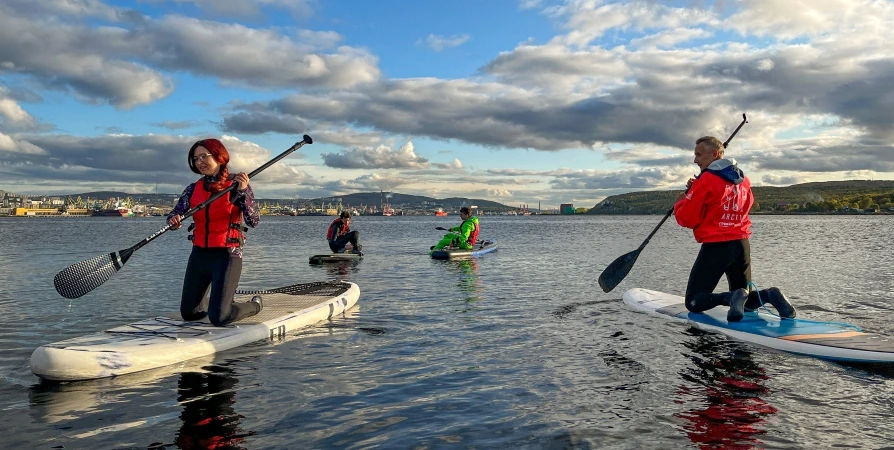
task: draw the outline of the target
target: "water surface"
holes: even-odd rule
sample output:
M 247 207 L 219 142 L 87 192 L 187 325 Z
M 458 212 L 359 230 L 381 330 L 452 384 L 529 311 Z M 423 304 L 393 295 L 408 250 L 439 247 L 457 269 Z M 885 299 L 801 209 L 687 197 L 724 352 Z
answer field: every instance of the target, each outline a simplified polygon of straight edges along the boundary
M 442 234 L 433 227 L 458 225 L 459 217 L 357 217 L 351 225 L 360 231 L 366 257 L 359 263 L 311 267 L 307 257 L 328 251 L 324 238 L 329 217 L 267 217 L 249 234 L 242 288 L 257 289 L 340 277 L 360 284 L 359 306 L 342 318 L 305 329 L 281 343 L 262 342 L 170 368 L 106 380 L 72 383 L 39 383 L 28 367 L 29 354 L 38 346 L 176 310 L 189 247 L 185 231 L 169 232 L 133 255 L 123 270 L 99 288 L 78 300 L 65 300 L 53 290 L 52 277 L 68 265 L 107 252 L 129 247 L 163 226 L 162 218 L 13 218 L 1 220 L 0 321 L 0 430 L 7 448 L 263 448 L 744 448 L 880 448 L 891 444 L 892 370 L 858 368 L 761 349 L 627 309 L 619 299 L 624 290 L 636 286 L 681 294 L 698 249 L 690 232 L 668 222 L 647 247 L 624 282 L 613 293 L 603 293 L 595 282 L 602 269 L 618 256 L 636 248 L 661 218 L 657 216 L 482 217 L 482 238 L 497 240 L 500 250 L 470 261 L 433 261 L 426 251 Z M 849 322 L 872 331 L 892 335 L 891 306 L 894 299 L 894 245 L 889 237 L 893 218 L 853 216 L 757 216 L 752 240 L 753 274 L 759 287 L 777 286 L 787 293 L 803 318 Z

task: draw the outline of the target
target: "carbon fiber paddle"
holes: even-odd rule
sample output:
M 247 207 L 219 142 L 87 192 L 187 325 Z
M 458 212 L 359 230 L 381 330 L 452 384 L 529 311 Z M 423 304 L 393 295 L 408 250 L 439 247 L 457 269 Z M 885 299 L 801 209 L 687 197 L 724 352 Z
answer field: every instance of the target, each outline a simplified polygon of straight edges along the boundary
M 130 258 L 134 252 L 146 245 L 170 229 L 172 225 L 168 224 L 155 233 L 142 240 L 132 247 L 115 252 L 101 255 L 72 265 L 57 273 L 54 278 L 54 285 L 58 293 L 66 298 L 72 299 L 80 297 L 100 286 L 118 272 Z M 304 135 L 302 140 L 249 174 L 249 178 L 253 177 L 306 144 L 313 144 L 311 136 Z M 186 219 L 205 208 L 213 202 L 236 188 L 238 183 L 232 183 L 229 187 L 213 195 L 206 201 L 188 211 L 181 218 Z
M 607 293 L 614 289 L 627 275 L 630 271 L 635 263 L 640 253 L 645 247 L 658 230 L 674 212 L 674 208 L 672 207 L 639 247 L 635 250 L 619 257 L 610 264 L 599 276 L 598 282 L 603 291 Z M 743 112 L 743 120 L 725 142 L 722 144 L 725 149 L 733 138 L 747 121 L 746 115 Z

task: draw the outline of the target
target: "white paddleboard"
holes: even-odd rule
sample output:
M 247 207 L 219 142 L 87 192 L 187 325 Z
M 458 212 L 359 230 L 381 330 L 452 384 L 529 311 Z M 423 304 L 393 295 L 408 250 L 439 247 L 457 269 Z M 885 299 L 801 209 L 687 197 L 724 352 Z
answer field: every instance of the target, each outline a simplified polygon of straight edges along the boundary
M 786 352 L 833 360 L 866 363 L 894 363 L 894 340 L 888 337 L 863 331 L 847 324 L 799 319 L 781 319 L 777 316 L 763 311 L 746 313 L 741 322 L 728 322 L 726 318 L 728 307 L 717 307 L 701 313 L 694 313 L 687 310 L 684 303 L 684 298 L 676 295 L 634 287 L 623 294 L 623 302 L 636 310 L 668 318 L 689 322 L 692 326 L 706 331 L 724 334 L 738 340 Z
M 330 281 L 301 284 L 262 291 L 237 291 L 236 302 L 248 301 L 255 295 L 262 296 L 264 308 L 259 314 L 223 327 L 212 326 L 208 321 L 188 322 L 169 317 L 155 317 L 97 333 L 41 346 L 32 353 L 30 364 L 33 373 L 43 379 L 62 381 L 84 380 L 110 377 L 162 367 L 213 354 L 264 339 L 276 340 L 283 339 L 290 332 L 343 313 L 359 301 L 360 289 L 356 284 L 343 281 Z
M 463 249 L 446 247 L 438 250 L 432 250 L 430 253 L 431 258 L 441 260 L 457 259 L 462 258 L 477 257 L 497 250 L 497 246 L 496 242 L 488 240 L 489 241 L 480 241 L 471 249 Z

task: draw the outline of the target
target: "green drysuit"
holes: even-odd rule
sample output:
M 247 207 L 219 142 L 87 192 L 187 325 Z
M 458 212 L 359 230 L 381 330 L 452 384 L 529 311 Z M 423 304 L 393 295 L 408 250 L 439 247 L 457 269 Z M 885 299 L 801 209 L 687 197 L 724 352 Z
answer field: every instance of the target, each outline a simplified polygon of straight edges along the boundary
M 448 233 L 434 246 L 433 250 L 438 250 L 448 246 L 457 247 L 461 249 L 471 249 L 474 247 L 474 243 L 469 243 L 468 241 L 472 232 L 474 231 L 479 222 L 478 216 L 472 216 L 463 221 L 461 225 L 457 227 L 450 228 Z

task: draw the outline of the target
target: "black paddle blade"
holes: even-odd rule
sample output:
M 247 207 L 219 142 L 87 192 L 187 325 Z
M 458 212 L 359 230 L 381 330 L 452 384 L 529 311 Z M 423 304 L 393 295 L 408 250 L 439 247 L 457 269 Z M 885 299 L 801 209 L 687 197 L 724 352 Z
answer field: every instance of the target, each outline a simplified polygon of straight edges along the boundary
M 635 263 L 642 249 L 638 249 L 621 256 L 614 261 L 599 275 L 598 282 L 603 291 L 607 293 L 614 289 L 627 275 Z
M 66 298 L 73 299 L 78 298 L 93 290 L 108 280 L 120 269 L 133 253 L 132 249 L 126 249 L 118 252 L 101 255 L 72 265 L 61 271 L 54 278 L 54 285 L 58 293 Z

